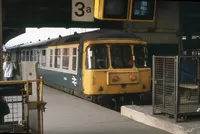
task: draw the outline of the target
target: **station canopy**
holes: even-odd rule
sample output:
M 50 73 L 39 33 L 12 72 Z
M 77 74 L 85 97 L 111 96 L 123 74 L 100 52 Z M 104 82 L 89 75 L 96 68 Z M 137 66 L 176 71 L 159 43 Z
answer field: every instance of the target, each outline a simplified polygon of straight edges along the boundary
M 4 48 L 6 49 L 10 49 L 23 46 L 30 46 L 36 45 L 42 42 L 53 40 L 59 37 L 60 36 L 66 36 L 74 34 L 75 32 L 80 33 L 92 31 L 101 29 L 99 28 L 65 28 L 38 28 L 40 29 L 30 30 L 26 29 L 26 33 L 21 34 L 16 37 L 11 39 L 5 44 Z

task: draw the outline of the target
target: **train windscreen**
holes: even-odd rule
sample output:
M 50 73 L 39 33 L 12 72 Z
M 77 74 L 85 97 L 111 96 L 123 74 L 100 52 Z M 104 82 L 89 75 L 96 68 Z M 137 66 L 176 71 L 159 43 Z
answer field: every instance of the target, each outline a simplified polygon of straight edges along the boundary
M 131 68 L 133 67 L 133 63 L 131 46 L 127 45 L 126 46 L 124 45 L 113 45 L 110 47 L 111 61 L 111 62 L 113 69 L 122 68 L 120 69 L 125 68 Z
M 111 65 L 113 69 L 120 69 L 133 68 L 134 64 L 133 61 L 135 61 L 135 66 L 138 67 L 147 67 L 147 61 L 148 55 L 146 46 L 142 45 L 134 45 L 133 50 L 135 59 L 133 59 L 133 56 L 132 49 L 131 45 L 123 45 L 125 44 L 120 45 L 116 45 L 112 44 L 111 46 L 110 44 L 110 55 Z M 109 68 L 108 51 L 108 46 L 107 46 L 103 44 L 95 44 L 97 45 L 92 45 L 87 48 L 86 53 L 86 68 L 89 69 L 107 69 Z
M 135 61 L 135 66 L 138 67 L 147 67 L 147 63 L 148 55 L 147 47 L 143 45 L 134 45 L 134 49 Z
M 86 64 L 86 68 L 89 69 L 107 69 L 109 67 L 108 56 L 108 50 L 107 46 L 102 44 L 97 44 L 99 45 L 93 45 L 87 48 L 87 52 L 86 57 L 87 55 Z

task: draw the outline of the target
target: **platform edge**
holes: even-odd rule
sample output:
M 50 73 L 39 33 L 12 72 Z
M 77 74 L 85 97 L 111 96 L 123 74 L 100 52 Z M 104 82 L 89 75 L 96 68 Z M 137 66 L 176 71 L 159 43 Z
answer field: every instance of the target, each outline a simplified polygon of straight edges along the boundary
M 132 107 L 134 108 L 130 108 L 127 106 L 122 106 L 121 109 L 121 115 L 125 116 L 134 120 L 141 123 L 158 129 L 163 130 L 170 133 L 175 134 L 188 134 L 188 133 L 185 128 L 181 126 L 171 122 L 161 119 L 158 118 L 144 112 L 141 112 L 143 111 L 138 109 L 142 109 L 140 107 L 133 105 Z

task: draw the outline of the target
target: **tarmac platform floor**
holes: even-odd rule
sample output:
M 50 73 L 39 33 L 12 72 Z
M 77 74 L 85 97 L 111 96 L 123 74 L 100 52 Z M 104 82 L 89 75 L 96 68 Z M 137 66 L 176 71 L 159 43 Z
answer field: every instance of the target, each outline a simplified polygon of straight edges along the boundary
M 168 132 L 139 123 L 131 119 L 124 116 L 117 112 L 103 107 L 92 103 L 71 95 L 62 92 L 46 86 L 44 86 L 44 101 L 47 102 L 46 108 L 47 108 L 44 114 L 44 130 L 45 134 L 148 134 L 146 133 L 153 134 L 169 134 Z
M 122 106 L 121 109 L 121 115 L 123 115 L 132 119 L 135 121 L 142 123 L 146 125 L 160 129 L 168 132 L 174 134 L 200 134 L 200 120 L 195 121 L 193 120 L 182 122 L 178 122 L 176 123 L 174 118 L 169 118 L 169 116 L 164 116 L 163 114 L 159 115 L 153 115 L 152 112 L 153 114 L 152 106 L 143 106 L 130 105 L 126 106 Z

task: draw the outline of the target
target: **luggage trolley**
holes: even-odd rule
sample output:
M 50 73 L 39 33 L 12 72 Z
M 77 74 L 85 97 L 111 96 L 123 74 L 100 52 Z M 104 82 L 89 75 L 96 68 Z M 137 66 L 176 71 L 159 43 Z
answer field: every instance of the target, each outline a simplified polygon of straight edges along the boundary
M 4 113 L 7 114 L 6 116 L 2 115 L 4 116 L 3 120 L 0 124 L 0 133 L 18 133 L 39 134 L 43 134 L 43 113 L 45 109 L 46 102 L 43 101 L 43 81 L 42 76 L 40 79 L 30 80 L 22 80 L 4 81 L 0 81 L 0 96 L 4 96 L 10 99 L 4 100 L 0 100 L 1 101 L 0 106 L 0 113 Z M 6 103 L 8 104 L 9 108 L 10 109 L 6 108 Z M 35 88 L 32 88 L 33 83 L 34 85 L 35 83 Z

